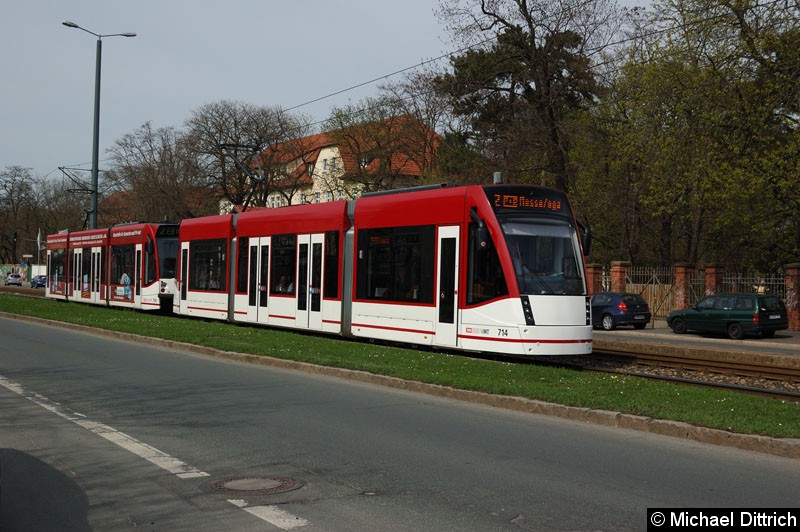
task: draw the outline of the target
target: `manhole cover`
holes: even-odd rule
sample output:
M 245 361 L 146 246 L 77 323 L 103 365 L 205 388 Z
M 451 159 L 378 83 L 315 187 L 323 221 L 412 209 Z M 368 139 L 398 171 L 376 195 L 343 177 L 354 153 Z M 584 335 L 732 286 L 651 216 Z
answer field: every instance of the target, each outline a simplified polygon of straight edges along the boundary
M 234 495 L 266 495 L 286 492 L 298 489 L 304 485 L 301 481 L 294 479 L 283 477 L 235 477 L 214 482 L 209 485 L 210 489 L 216 491 Z

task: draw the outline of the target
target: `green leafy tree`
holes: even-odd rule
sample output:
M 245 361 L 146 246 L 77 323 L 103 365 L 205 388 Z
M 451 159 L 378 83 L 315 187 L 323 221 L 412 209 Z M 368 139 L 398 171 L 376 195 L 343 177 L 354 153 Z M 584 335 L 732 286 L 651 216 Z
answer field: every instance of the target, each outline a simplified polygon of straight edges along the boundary
M 630 49 L 627 63 L 613 81 L 593 117 L 604 142 L 602 165 L 586 165 L 592 170 L 582 175 L 584 191 L 597 183 L 613 190 L 615 185 L 626 201 L 618 203 L 618 217 L 605 216 L 600 232 L 611 248 L 633 260 L 669 263 L 683 259 L 692 263 L 723 262 L 739 267 L 772 268 L 797 257 L 798 140 L 797 135 L 798 74 L 796 54 L 788 53 L 797 40 L 797 9 L 782 3 L 684 1 L 659 3 L 641 28 L 640 38 Z M 636 231 L 626 228 L 636 222 Z
M 451 97 L 455 113 L 468 121 L 473 144 L 501 171 L 516 181 L 549 184 L 567 190 L 575 179 L 568 158 L 571 140 L 565 126 L 575 113 L 591 107 L 601 88 L 592 69 L 591 54 L 599 51 L 614 25 L 614 5 L 604 0 L 591 0 L 578 4 L 557 0 L 485 0 L 478 2 L 467 0 L 443 0 L 440 4 L 440 17 L 447 22 L 455 37 L 470 45 L 480 41 L 482 46 L 472 46 L 463 53 L 451 57 L 452 72 L 441 75 L 436 82 L 437 90 Z

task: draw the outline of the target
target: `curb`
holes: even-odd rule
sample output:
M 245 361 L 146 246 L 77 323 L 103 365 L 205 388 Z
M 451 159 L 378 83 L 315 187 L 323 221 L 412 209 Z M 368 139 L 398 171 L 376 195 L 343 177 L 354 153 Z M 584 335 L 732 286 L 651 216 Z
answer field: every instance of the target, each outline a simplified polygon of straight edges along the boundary
M 665 420 L 605 410 L 568 406 L 515 396 L 501 396 L 373 374 L 363 371 L 323 366 L 265 356 L 244 354 L 181 342 L 161 339 L 32 317 L 0 312 L 0 316 L 135 342 L 228 360 L 279 368 L 344 379 L 483 405 L 497 408 L 566 419 L 608 427 L 626 429 L 709 444 L 768 454 L 788 458 L 800 459 L 800 439 L 790 438 L 776 438 L 765 436 L 744 434 L 698 426 L 683 422 Z

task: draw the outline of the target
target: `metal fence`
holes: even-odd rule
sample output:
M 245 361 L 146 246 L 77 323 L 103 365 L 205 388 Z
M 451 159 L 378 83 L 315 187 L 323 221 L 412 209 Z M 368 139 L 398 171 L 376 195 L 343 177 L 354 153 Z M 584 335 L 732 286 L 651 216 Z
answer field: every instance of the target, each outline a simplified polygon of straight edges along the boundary
M 640 266 L 629 268 L 626 275 L 626 291 L 641 294 L 650 308 L 654 319 L 664 319 L 675 306 L 674 273 L 674 267 L 644 267 Z
M 675 273 L 673 267 L 657 267 L 633 266 L 627 269 L 626 280 L 626 291 L 641 294 L 650 307 L 654 320 L 665 319 L 670 312 L 677 309 L 675 285 Z M 785 273 L 781 272 L 770 273 L 772 274 L 729 272 L 722 276 L 721 292 L 768 293 L 776 295 L 785 301 L 786 297 Z M 687 285 L 688 292 L 686 296 L 690 305 L 695 304 L 706 295 L 705 270 L 696 270 L 690 275 Z M 611 283 L 610 267 L 603 269 L 602 284 L 604 290 L 609 290 Z
M 777 272 L 765 274 L 755 273 L 727 272 L 722 279 L 722 288 L 724 292 L 737 292 L 767 294 L 774 294 L 786 302 L 786 281 L 784 272 Z
M 702 299 L 707 295 L 706 290 L 705 270 L 695 270 L 688 279 L 688 304 L 693 305 Z

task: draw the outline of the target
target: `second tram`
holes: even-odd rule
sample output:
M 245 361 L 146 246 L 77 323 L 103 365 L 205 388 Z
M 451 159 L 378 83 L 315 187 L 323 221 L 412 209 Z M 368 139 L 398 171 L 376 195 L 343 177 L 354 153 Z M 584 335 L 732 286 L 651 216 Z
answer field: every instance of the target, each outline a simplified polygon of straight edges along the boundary
M 111 228 L 95 229 L 73 232 L 64 231 L 47 237 L 47 277 L 46 296 L 50 298 L 102 305 L 125 307 L 143 310 L 171 309 L 177 286 L 176 274 L 179 224 L 151 224 L 143 223 L 118 225 Z

